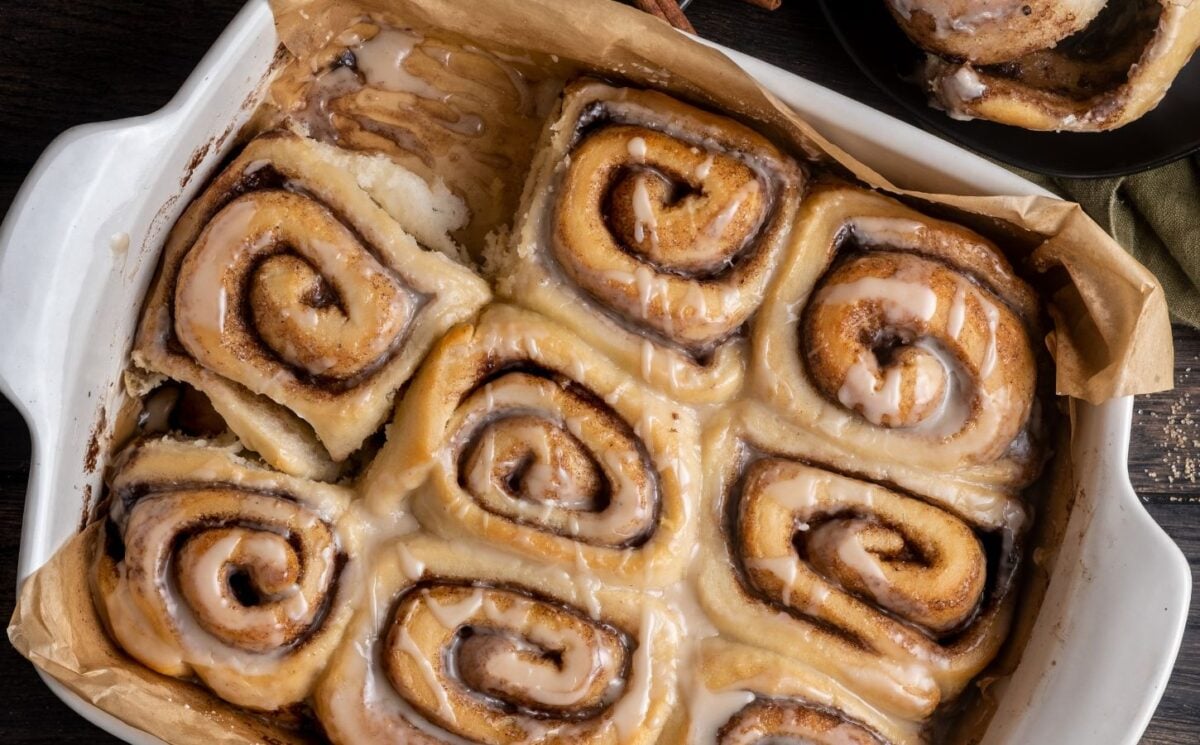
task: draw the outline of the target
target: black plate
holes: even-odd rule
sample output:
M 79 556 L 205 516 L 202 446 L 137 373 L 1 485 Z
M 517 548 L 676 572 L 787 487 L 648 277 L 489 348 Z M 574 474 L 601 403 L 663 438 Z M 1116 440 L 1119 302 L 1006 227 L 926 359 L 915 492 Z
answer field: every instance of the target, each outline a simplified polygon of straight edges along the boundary
M 1200 150 L 1200 54 L 1186 65 L 1159 106 L 1138 120 L 1119 129 L 1103 133 L 1067 133 L 1037 132 L 984 121 L 958 121 L 928 106 L 926 96 L 913 75 L 924 56 L 895 23 L 882 0 L 820 0 L 826 17 L 845 49 L 869 78 L 911 112 L 920 124 L 982 154 L 1019 167 L 1051 175 L 1071 177 L 1102 177 L 1128 174 L 1158 166 Z

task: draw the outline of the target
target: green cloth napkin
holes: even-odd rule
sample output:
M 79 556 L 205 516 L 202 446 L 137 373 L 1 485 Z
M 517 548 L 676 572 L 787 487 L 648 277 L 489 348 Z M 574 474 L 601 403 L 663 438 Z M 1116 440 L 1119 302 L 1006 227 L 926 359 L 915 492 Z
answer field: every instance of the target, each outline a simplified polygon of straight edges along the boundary
M 1019 172 L 1023 176 L 1069 200 L 1076 202 L 1129 252 L 1156 275 L 1165 290 L 1169 308 L 1174 320 L 1200 328 L 1200 158 L 1193 156 L 1139 174 L 1103 179 L 1070 179 Z

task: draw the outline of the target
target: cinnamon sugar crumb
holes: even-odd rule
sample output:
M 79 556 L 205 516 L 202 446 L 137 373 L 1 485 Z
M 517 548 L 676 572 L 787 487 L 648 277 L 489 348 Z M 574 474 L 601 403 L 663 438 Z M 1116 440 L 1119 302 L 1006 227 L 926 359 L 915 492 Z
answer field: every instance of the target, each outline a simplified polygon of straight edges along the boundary
M 1197 483 L 1198 459 L 1195 448 L 1200 432 L 1195 414 L 1196 406 L 1190 393 L 1184 393 L 1170 405 L 1162 431 L 1166 447 L 1163 451 L 1162 460 L 1167 469 L 1167 481 L 1171 484 L 1181 480 L 1193 484 Z

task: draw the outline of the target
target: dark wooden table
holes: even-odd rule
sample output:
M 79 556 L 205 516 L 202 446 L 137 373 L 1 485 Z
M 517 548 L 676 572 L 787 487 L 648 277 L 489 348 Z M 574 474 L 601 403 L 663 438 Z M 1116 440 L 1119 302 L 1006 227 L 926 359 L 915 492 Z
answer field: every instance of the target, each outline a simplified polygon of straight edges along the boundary
M 51 139 L 71 125 L 147 113 L 165 104 L 238 9 L 244 0 L 158 0 L 134 3 L 115 0 L 0 0 L 0 214 L 6 212 L 21 181 Z M 1195 576 L 1200 576 L 1200 485 L 1196 485 L 1200 445 L 1200 332 L 1176 327 L 1176 391 L 1138 398 L 1129 468 L 1133 482 L 1148 511 L 1188 554 Z M 734 0 L 697 0 L 688 14 L 701 35 L 764 59 L 905 119 L 905 115 L 858 72 L 833 38 L 812 0 L 784 0 L 784 8 L 771 14 Z M 116 742 L 70 711 L 45 688 L 29 664 L 6 644 L 0 646 L 0 743 Z M 7 620 L 13 609 L 17 555 L 30 457 L 28 433 L 14 408 L 0 397 L 0 615 Z M 1143 740 L 1147 743 L 1200 743 L 1200 611 L 1194 603 L 1180 657 L 1165 696 Z

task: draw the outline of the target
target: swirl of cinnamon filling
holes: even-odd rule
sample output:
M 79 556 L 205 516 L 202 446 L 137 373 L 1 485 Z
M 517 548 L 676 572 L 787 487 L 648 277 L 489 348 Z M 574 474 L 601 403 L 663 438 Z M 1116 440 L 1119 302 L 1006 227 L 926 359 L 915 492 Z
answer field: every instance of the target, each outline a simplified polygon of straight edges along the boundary
M 756 392 L 784 417 L 835 440 L 849 452 L 874 461 L 915 466 L 962 477 L 1005 496 L 1031 481 L 1041 464 L 1034 413 L 1038 367 L 1032 345 L 1037 304 L 1031 289 L 1017 278 L 994 245 L 963 227 L 925 217 L 884 196 L 836 185 L 816 191 L 801 208 L 794 237 L 795 260 L 767 298 L 754 328 Z M 996 526 L 1003 525 L 1002 498 L 950 500 L 957 511 Z
M 316 695 L 316 713 L 334 742 L 501 743 L 651 743 L 665 718 L 665 704 L 649 697 L 670 690 L 670 672 L 652 670 L 671 658 L 661 657 L 673 633 L 654 607 L 639 608 L 640 595 L 603 590 L 592 591 L 598 607 L 593 615 L 572 603 L 578 593 L 559 576 L 488 553 L 456 561 L 454 547 L 429 540 L 402 544 L 399 563 L 384 562 L 373 586 L 372 606 L 360 614 Z M 651 675 L 664 674 L 669 680 L 650 679 Z
M 613 125 L 584 136 L 574 152 L 563 180 L 555 218 L 553 254 L 572 281 L 634 324 L 645 324 L 659 334 L 685 346 L 705 345 L 728 335 L 751 315 L 769 275 L 763 269 L 771 260 L 770 252 L 755 250 L 756 236 L 765 228 L 773 206 L 772 184 L 745 161 L 725 151 L 704 151 L 685 141 L 645 126 Z
M 1016 546 L 1023 513 L 1019 503 L 1009 503 L 1011 527 L 995 531 L 981 530 L 946 510 L 900 492 L 804 462 L 802 454 L 782 456 L 761 452 L 762 441 L 748 446 L 741 435 L 724 434 L 709 443 L 717 470 L 707 500 L 719 527 L 712 527 L 704 540 L 710 547 L 701 583 L 701 600 L 720 630 L 734 637 L 801 660 L 828 673 L 884 710 L 909 718 L 926 718 L 941 702 L 952 698 L 994 657 L 1007 632 L 1015 596 L 1010 591 L 1019 554 Z
M 621 695 L 627 671 L 630 641 L 620 632 L 587 619 L 580 611 L 541 601 L 508 589 L 433 584 L 401 599 L 383 644 L 383 665 L 387 679 L 394 689 L 426 714 L 433 723 L 460 736 L 481 740 L 498 735 L 507 740 L 521 739 L 528 730 L 512 721 L 494 721 L 487 709 L 509 710 L 531 720 L 593 718 Z M 444 661 L 435 687 L 431 690 L 427 661 L 436 657 Z M 463 687 L 475 695 L 450 697 L 439 692 Z
M 997 2 L 984 9 L 980 0 L 891 0 L 892 12 L 911 39 L 928 52 L 923 71 L 926 86 L 936 106 L 958 119 L 985 119 L 1035 130 L 1088 132 L 1113 130 L 1136 120 L 1156 108 L 1200 43 L 1200 11 L 1195 4 L 1163 0 L 1125 0 L 1116 3 L 1097 0 L 1058 0 Z M 958 19 L 947 22 L 946 14 L 958 14 Z
M 694 529 L 687 509 L 698 490 L 697 432 L 693 414 L 653 396 L 629 381 L 620 370 L 563 329 L 535 315 L 509 307 L 492 306 L 475 326 L 452 331 L 432 353 L 397 412 L 388 441 L 368 475 L 366 492 L 379 511 L 395 510 L 399 498 L 415 488 L 413 510 L 421 522 L 447 537 L 473 537 L 541 560 L 552 559 L 571 566 L 586 580 L 593 572 L 656 584 L 672 581 L 682 572 L 678 549 Z
M 826 398 L 854 411 L 873 425 L 924 434 L 961 453 L 965 462 L 989 462 L 1001 456 L 1025 425 L 1034 394 L 1036 369 L 1028 337 L 1019 317 L 993 294 L 940 262 L 905 253 L 876 250 L 846 260 L 825 274 L 806 308 L 802 330 L 809 375 Z
M 955 517 L 923 502 L 793 461 L 765 457 L 748 468 L 743 485 L 736 535 L 749 583 L 781 605 L 847 626 L 838 617 L 858 618 L 866 610 L 856 597 L 936 636 L 948 634 L 973 618 L 983 599 L 987 569 L 983 548 L 971 529 Z M 850 630 L 861 636 L 875 635 L 878 618 Z M 823 600 L 810 609 L 811 599 L 824 596 Z
M 232 430 L 249 446 L 282 471 L 326 479 L 337 473 L 336 462 L 345 459 L 386 418 L 392 398 L 438 335 L 486 301 L 489 292 L 482 281 L 441 254 L 426 251 L 358 185 L 354 169 L 368 167 L 356 157 L 291 135 L 273 134 L 253 140 L 188 210 L 173 231 L 139 331 L 134 357 L 140 366 L 186 382 L 204 392 Z
M 560 320 L 654 386 L 687 400 L 719 401 L 732 395 L 741 379 L 739 332 L 755 310 L 779 260 L 803 180 L 799 167 L 760 135 L 738 123 L 686 105 L 660 93 L 611 87 L 598 82 L 582 81 L 567 87 L 560 117 L 551 123 L 531 175 L 514 248 L 496 261 L 501 295 Z
M 178 677 L 195 674 L 224 699 L 236 704 L 271 711 L 300 701 L 309 693 L 350 614 L 339 589 L 346 557 L 334 522 L 350 498 L 339 489 L 288 479 L 243 464 L 226 452 L 164 442 L 142 446 L 118 477 L 107 545 L 102 546 L 94 579 L 100 608 L 116 641 L 131 655 L 157 672 Z M 218 478 L 212 482 L 194 481 L 189 474 L 208 471 Z
M 482 386 L 461 405 L 456 417 L 461 438 L 459 446 L 460 481 L 483 509 L 519 522 L 524 521 L 588 544 L 618 548 L 640 545 L 654 532 L 661 497 L 655 472 L 631 429 L 568 381 L 548 379 L 530 373 L 512 372 Z
M 261 191 L 236 198 L 214 216 L 180 265 L 175 292 L 175 331 L 182 345 L 203 366 L 251 388 L 260 380 L 281 371 L 302 382 L 346 389 L 382 364 L 405 337 L 420 299 L 358 242 L 354 234 L 327 209 L 303 196 L 285 191 Z

